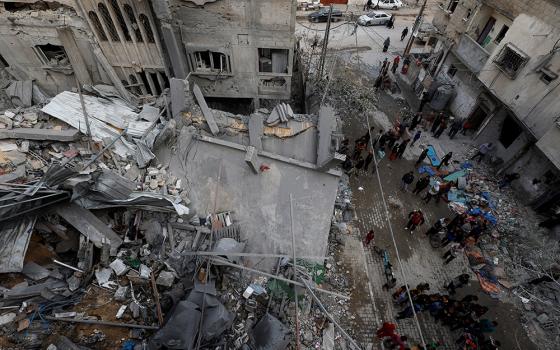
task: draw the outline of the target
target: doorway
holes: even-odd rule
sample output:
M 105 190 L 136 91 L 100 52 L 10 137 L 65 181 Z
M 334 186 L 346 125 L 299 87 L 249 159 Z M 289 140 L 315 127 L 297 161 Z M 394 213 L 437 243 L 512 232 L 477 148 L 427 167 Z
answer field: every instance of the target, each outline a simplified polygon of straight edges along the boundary
M 489 33 L 490 33 L 494 26 L 496 22 L 496 18 L 490 17 L 481 33 L 478 38 L 477 41 L 478 44 L 484 47 L 487 42 L 488 42 L 487 38 Z

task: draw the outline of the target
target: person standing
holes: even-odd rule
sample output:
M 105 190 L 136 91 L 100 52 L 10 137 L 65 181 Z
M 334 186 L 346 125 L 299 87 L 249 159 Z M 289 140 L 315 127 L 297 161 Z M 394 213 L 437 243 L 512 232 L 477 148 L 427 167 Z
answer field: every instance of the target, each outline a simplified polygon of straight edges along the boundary
M 364 6 L 363 10 L 364 12 L 367 11 L 371 10 L 372 6 L 372 0 L 367 0 L 367 1 Z
M 405 228 L 406 230 L 410 230 L 411 235 L 416 228 L 416 227 L 421 225 L 423 224 L 425 220 L 422 211 L 418 210 L 414 210 L 408 214 L 409 220 L 406 225 Z
M 364 166 L 363 168 L 364 172 L 367 172 L 370 164 L 372 162 L 373 158 L 373 151 L 369 150 L 368 153 L 368 154 L 365 159 Z
M 407 173 L 403 175 L 403 176 L 401 179 L 401 187 L 400 187 L 402 191 L 406 192 L 409 185 L 413 183 L 414 179 L 414 176 L 413 171 L 411 171 Z
M 407 147 L 408 143 L 408 141 L 403 141 L 399 146 L 397 152 L 397 157 L 400 159 L 402 159 L 404 153 Z
M 449 291 L 450 295 L 454 295 L 456 290 L 462 287 L 468 283 L 471 277 L 467 274 L 461 274 L 453 279 L 445 288 Z
M 423 93 L 421 98 L 419 107 L 418 112 L 422 112 L 424 107 L 426 103 L 430 100 L 429 95 L 427 91 L 423 92 Z M 403 63 L 403 70 L 405 69 L 405 65 Z M 402 74 L 406 74 L 407 73 L 401 72 Z M 410 61 L 410 59 L 408 62 L 409 65 Z M 407 67 L 408 69 L 408 64 Z
M 448 152 L 441 160 L 438 166 L 437 167 L 438 171 L 440 169 L 442 165 L 448 166 L 449 164 L 449 162 L 452 157 L 452 152 Z
M 426 203 L 429 203 L 432 198 L 433 197 L 437 196 L 440 190 L 440 185 L 439 181 L 434 181 L 434 182 L 430 187 L 426 195 L 423 199 Z
M 461 129 L 463 124 L 463 121 L 460 119 L 456 119 L 452 124 L 449 131 L 448 135 L 450 139 L 453 139 L 456 135 Z
M 390 39 L 391 38 L 387 37 L 384 42 L 383 47 L 383 52 L 387 52 L 390 45 Z
M 387 65 L 389 64 L 388 59 L 387 57 L 383 60 L 380 71 L 380 75 L 383 75 L 383 71 L 384 72 Z
M 432 134 L 436 134 L 435 133 L 437 129 L 440 125 L 441 122 L 444 117 L 443 113 L 439 113 L 434 120 L 432 125 L 431 130 Z
M 374 238 L 375 235 L 374 230 L 370 230 L 365 236 L 363 241 L 365 246 L 369 246 L 369 245 Z
M 413 194 L 418 194 L 423 191 L 426 187 L 428 187 L 430 180 L 428 175 L 425 175 L 425 176 L 419 179 L 418 180 L 415 185 L 415 190 L 414 188 Z
M 378 132 L 378 133 L 376 137 L 373 142 L 373 149 L 375 149 L 377 144 L 380 140 L 383 134 L 383 130 L 381 128 Z
M 356 163 L 355 167 L 357 172 L 359 172 L 363 167 L 365 163 L 365 162 L 364 158 L 360 155 L 359 154 L 357 161 L 356 159 Z
M 395 143 L 392 148 L 391 151 L 389 158 L 390 161 L 392 161 L 396 160 L 398 155 L 399 143 Z
M 484 143 L 479 146 L 478 149 L 477 153 L 469 159 L 473 160 L 478 157 L 478 163 L 492 150 L 493 146 L 493 144 L 491 143 Z
M 375 128 L 373 125 L 372 127 L 370 127 L 369 131 L 367 131 L 360 139 L 365 143 L 367 147 L 368 146 L 371 136 L 372 135 Z
M 394 58 L 392 67 L 391 69 L 393 74 L 396 74 L 396 71 L 399 65 L 400 61 L 400 56 L 398 55 Z
M 416 142 L 421 136 L 421 132 L 422 134 L 421 130 L 418 130 L 415 134 L 412 141 L 410 145 L 413 146 Z
M 448 264 L 453 260 L 463 251 L 463 247 L 460 243 L 454 242 L 455 243 L 451 243 L 450 249 L 444 254 L 442 258 L 445 260 L 444 265 Z
M 404 39 L 407 35 L 409 30 L 408 27 L 405 27 L 402 32 L 401 34 L 401 38 L 400 41 L 403 41 Z
M 381 328 L 377 330 L 376 335 L 378 339 L 382 339 L 386 337 L 392 337 L 395 333 L 396 328 L 396 324 L 388 322 L 384 322 Z
M 412 119 L 410 127 L 411 130 L 414 130 L 422 120 L 423 118 L 422 112 L 417 112 Z
M 415 164 L 416 167 L 422 163 L 427 156 L 429 150 L 427 146 L 422 152 L 419 157 L 416 163 Z
M 447 121 L 443 118 L 440 122 L 439 126 L 434 135 L 435 138 L 439 138 L 443 132 L 444 132 L 447 127 Z

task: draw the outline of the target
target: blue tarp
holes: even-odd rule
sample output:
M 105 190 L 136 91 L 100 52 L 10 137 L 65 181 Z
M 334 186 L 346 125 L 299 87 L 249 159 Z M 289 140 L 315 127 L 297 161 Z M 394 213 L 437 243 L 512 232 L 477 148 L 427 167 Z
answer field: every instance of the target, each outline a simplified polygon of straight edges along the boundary
M 431 145 L 429 145 L 427 146 L 428 150 L 427 157 L 429 158 L 432 165 L 433 166 L 437 167 L 440 163 L 440 160 L 433 146 Z
M 459 178 L 464 176 L 468 174 L 468 170 L 462 170 L 450 174 L 445 177 L 444 176 L 444 180 L 449 182 L 454 181 L 455 181 Z
M 422 165 L 418 170 L 419 174 L 423 174 L 426 173 L 430 175 L 431 176 L 433 176 L 437 173 L 431 167 L 424 165 Z

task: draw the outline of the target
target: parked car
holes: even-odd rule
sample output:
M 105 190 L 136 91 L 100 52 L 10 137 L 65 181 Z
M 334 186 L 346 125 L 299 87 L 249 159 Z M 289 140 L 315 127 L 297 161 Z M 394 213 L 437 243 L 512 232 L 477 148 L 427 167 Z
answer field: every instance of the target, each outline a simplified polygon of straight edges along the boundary
M 327 22 L 329 15 L 329 9 L 328 7 L 324 7 L 319 10 L 308 15 L 308 17 L 309 21 L 314 22 Z M 343 15 L 342 11 L 341 11 L 337 9 L 332 9 L 331 21 L 338 21 L 342 19 Z
M 378 0 L 376 4 L 374 6 L 375 9 L 387 9 L 396 10 L 402 7 L 403 7 L 403 2 L 400 0 Z
M 298 10 L 308 11 L 311 10 L 315 10 L 320 9 L 321 3 L 320 5 L 320 0 L 311 0 L 313 1 L 308 1 L 298 2 Z
M 421 23 L 417 31 L 413 34 L 417 41 L 426 42 L 429 38 L 435 35 L 438 31 L 436 27 L 431 23 L 427 22 L 422 22 L 424 23 Z
M 368 13 L 359 17 L 357 23 L 360 25 L 366 26 L 379 25 L 385 25 L 390 19 L 391 15 L 381 11 L 372 11 Z

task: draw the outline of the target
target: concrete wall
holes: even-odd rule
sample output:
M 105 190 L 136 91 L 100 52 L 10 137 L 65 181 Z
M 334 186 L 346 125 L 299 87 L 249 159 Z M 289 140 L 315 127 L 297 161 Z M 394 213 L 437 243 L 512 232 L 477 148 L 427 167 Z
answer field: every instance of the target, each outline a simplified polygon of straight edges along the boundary
M 51 95 L 76 87 L 72 65 L 55 66 L 44 63 L 34 49 L 38 45 L 50 45 L 64 46 L 59 38 L 57 28 L 62 27 L 67 27 L 71 28 L 77 46 L 85 63 L 87 71 L 91 74 L 94 82 L 110 82 L 95 61 L 89 39 L 87 25 L 76 13 L 72 8 L 64 7 L 54 10 L 23 10 L 15 12 L 6 11 L 0 2 L 0 54 L 9 64 L 8 70 L 15 78 L 23 80 L 34 80 L 46 92 Z
M 559 116 L 560 106 L 560 90 L 557 88 L 560 82 L 558 79 L 547 84 L 540 80 L 542 73 L 535 71 L 540 62 L 540 58 L 550 52 L 560 36 L 560 28 L 553 27 L 536 18 L 521 14 L 515 21 L 502 42 L 493 55 L 488 61 L 479 75 L 479 79 L 488 89 L 514 112 L 517 116 L 535 135 L 537 139 L 541 137 Z M 518 74 L 515 79 L 511 79 L 500 71 L 493 61 L 505 44 L 509 42 L 529 56 L 529 60 L 523 69 Z M 556 72 L 560 72 L 560 56 L 557 52 L 552 58 L 549 69 Z
M 462 34 L 458 42 L 453 50 L 454 54 L 458 56 L 461 60 L 472 72 L 477 73 L 481 71 L 488 59 L 490 55 L 490 53 L 482 47 L 468 35 Z
M 454 83 L 456 95 L 449 105 L 449 110 L 457 117 L 463 119 L 468 118 L 477 103 L 477 99 L 480 94 L 480 84 L 477 79 L 462 63 L 462 62 L 451 53 L 448 56 L 442 67 L 440 75 L 446 75 L 448 79 Z M 458 70 L 455 75 L 451 77 L 447 73 L 452 65 L 454 65 Z
M 203 6 L 194 6 L 192 2 L 179 0 L 160 0 L 154 2 L 155 12 L 160 21 L 181 33 L 182 43 L 190 71 L 196 70 L 194 52 L 208 50 L 225 54 L 230 58 L 232 72 L 193 72 L 190 79 L 199 85 L 205 96 L 214 97 L 261 98 L 282 99 L 289 98 L 293 66 L 295 18 L 295 1 L 271 0 L 223 0 L 204 4 Z M 288 62 L 288 73 L 259 73 L 258 48 L 286 49 L 289 53 Z M 282 79 L 286 82 L 283 87 L 264 87 L 262 82 L 273 78 Z M 174 51 L 170 44 L 166 42 L 167 51 Z

